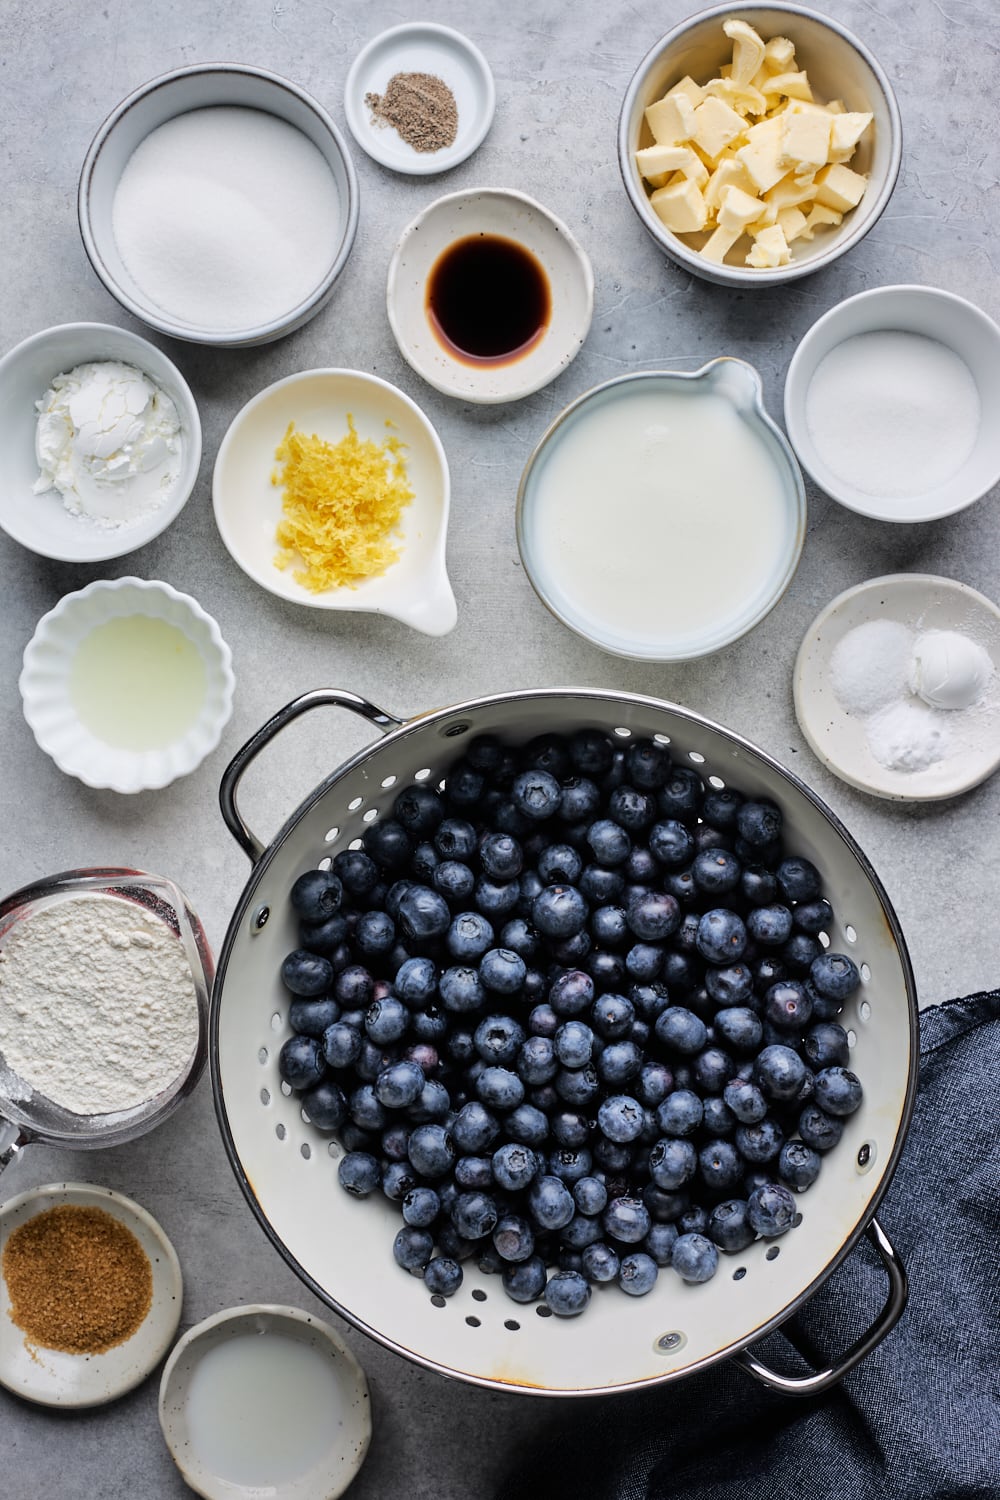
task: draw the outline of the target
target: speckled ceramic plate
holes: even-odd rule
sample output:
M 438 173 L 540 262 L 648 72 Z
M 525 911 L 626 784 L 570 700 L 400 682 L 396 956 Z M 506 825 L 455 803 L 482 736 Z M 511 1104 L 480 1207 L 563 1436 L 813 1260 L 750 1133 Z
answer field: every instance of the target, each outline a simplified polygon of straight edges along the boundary
M 164 1438 L 187 1485 L 207 1500 L 241 1500 L 265 1496 L 275 1500 L 337 1500 L 349 1486 L 366 1458 L 371 1435 L 370 1401 L 365 1372 L 331 1326 L 312 1314 L 293 1307 L 261 1304 L 227 1308 L 190 1329 L 177 1344 L 165 1366 L 160 1384 L 159 1417 Z
M 958 581 L 932 575 L 898 574 L 872 579 L 839 595 L 819 615 L 807 631 L 797 655 L 793 678 L 794 704 L 800 728 L 811 749 L 829 770 L 850 785 L 884 799 L 913 802 L 941 800 L 961 794 L 980 784 L 1000 768 L 1000 608 L 988 598 Z M 983 702 L 979 706 L 945 715 L 954 745 L 951 753 L 922 770 L 893 770 L 881 764 L 871 752 L 864 718 L 845 709 L 836 698 L 831 681 L 831 657 L 838 643 L 855 627 L 875 619 L 895 620 L 917 633 L 930 630 L 958 631 L 978 641 L 990 654 L 995 668 Z
M 0 1383 L 18 1396 L 43 1405 L 79 1409 L 104 1404 L 126 1393 L 145 1379 L 165 1353 L 175 1335 L 182 1306 L 182 1273 L 174 1248 L 156 1220 L 136 1202 L 108 1188 L 82 1183 L 57 1183 L 34 1188 L 12 1198 L 0 1207 L 0 1248 L 17 1228 L 45 1210 L 62 1205 L 97 1207 L 116 1218 L 132 1232 L 150 1260 L 154 1289 L 150 1309 L 138 1330 L 124 1342 L 102 1354 L 76 1355 L 32 1345 L 10 1319 L 10 1299 L 5 1278 L 0 1274 Z
M 394 171 L 411 175 L 429 175 L 443 172 L 467 159 L 481 144 L 491 125 L 495 109 L 495 84 L 486 58 L 465 36 L 450 27 L 422 22 L 401 24 L 380 34 L 365 46 L 350 68 L 345 85 L 345 112 L 349 127 L 359 145 L 376 161 Z M 377 120 L 365 99 L 369 93 L 381 95 L 393 76 L 400 73 L 425 73 L 439 78 L 451 89 L 457 108 L 457 133 L 453 144 L 433 152 L 419 152 L 392 126 Z

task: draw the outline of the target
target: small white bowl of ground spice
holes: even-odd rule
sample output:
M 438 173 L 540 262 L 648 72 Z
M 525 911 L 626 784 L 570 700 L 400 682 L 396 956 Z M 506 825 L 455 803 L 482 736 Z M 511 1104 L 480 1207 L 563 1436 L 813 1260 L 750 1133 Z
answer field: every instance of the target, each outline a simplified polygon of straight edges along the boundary
M 182 1274 L 174 1248 L 156 1220 L 138 1204 L 109 1188 L 81 1183 L 57 1183 L 35 1188 L 9 1199 L 0 1210 L 0 1383 L 19 1397 L 48 1406 L 84 1408 L 109 1402 L 138 1385 L 158 1363 L 175 1336 L 182 1305 Z
M 491 125 L 495 108 L 495 84 L 486 58 L 472 42 L 450 27 L 429 23 L 414 23 L 397 26 L 372 39 L 354 61 L 345 84 L 345 114 L 355 140 L 373 159 L 391 170 L 412 175 L 429 175 L 445 171 L 467 159 L 483 141 Z

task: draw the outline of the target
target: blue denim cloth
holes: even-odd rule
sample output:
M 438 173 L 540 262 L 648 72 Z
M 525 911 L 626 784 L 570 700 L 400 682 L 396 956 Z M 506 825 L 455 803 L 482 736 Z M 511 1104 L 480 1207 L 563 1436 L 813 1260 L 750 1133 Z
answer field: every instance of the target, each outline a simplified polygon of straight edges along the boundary
M 954 1001 L 922 1013 L 920 1082 L 915 1113 L 899 1167 L 878 1215 L 910 1276 L 910 1303 L 897 1327 L 836 1389 L 808 1400 L 774 1393 L 728 1362 L 652 1391 L 573 1404 L 570 1415 L 556 1414 L 535 1451 L 523 1455 L 497 1500 L 748 1500 L 996 1500 L 1000 1497 L 1000 990 Z M 791 1373 L 811 1354 L 819 1361 L 847 1348 L 885 1303 L 886 1279 L 863 1241 L 798 1315 L 758 1347 L 768 1364 Z

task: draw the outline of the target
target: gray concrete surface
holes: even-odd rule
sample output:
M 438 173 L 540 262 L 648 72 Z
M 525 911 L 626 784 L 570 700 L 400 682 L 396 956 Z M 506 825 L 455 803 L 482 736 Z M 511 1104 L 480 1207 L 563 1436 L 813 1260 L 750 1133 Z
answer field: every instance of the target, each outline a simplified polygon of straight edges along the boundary
M 651 6 L 539 0 L 337 3 L 307 0 L 179 0 L 169 6 L 6 0 L 0 6 L 0 350 L 47 325 L 80 318 L 130 323 L 91 273 L 76 230 L 75 197 L 79 166 L 95 128 L 124 94 L 159 72 L 197 60 L 229 59 L 270 67 L 310 89 L 343 125 L 342 88 L 350 61 L 369 36 L 404 19 L 437 19 L 468 32 L 491 60 L 499 93 L 495 125 L 477 155 L 442 179 L 398 179 L 355 150 L 362 195 L 360 234 L 337 296 L 307 329 L 270 348 L 236 354 L 170 346 L 200 401 L 206 447 L 198 488 L 178 523 L 158 541 L 116 564 L 84 569 L 37 559 L 0 534 L 4 629 L 0 635 L 0 886 L 6 891 L 54 870 L 112 861 L 165 872 L 185 886 L 218 947 L 248 869 L 217 815 L 217 782 L 232 752 L 287 698 L 319 684 L 354 689 L 399 715 L 497 689 L 573 683 L 641 691 L 679 701 L 747 735 L 807 779 L 854 832 L 887 886 L 911 948 L 923 1004 L 997 983 L 1000 778 L 957 801 L 913 810 L 858 795 L 822 770 L 800 737 L 789 682 L 797 645 L 814 615 L 835 593 L 872 575 L 908 570 L 947 574 L 996 597 L 1000 590 L 1000 509 L 996 493 L 955 519 L 906 529 L 866 522 L 812 491 L 806 552 L 789 594 L 755 633 L 714 659 L 672 669 L 622 663 L 578 642 L 539 606 L 519 566 L 513 526 L 514 491 L 525 458 L 552 415 L 586 387 L 619 372 L 663 365 L 688 370 L 723 352 L 747 357 L 762 371 L 770 412 L 780 416 L 783 372 L 802 332 L 838 299 L 877 284 L 920 281 L 953 290 L 1000 317 L 1000 150 L 991 108 L 1000 38 L 991 6 L 966 0 L 846 0 L 834 8 L 878 53 L 898 91 L 905 131 L 903 174 L 887 214 L 861 246 L 833 269 L 780 290 L 736 294 L 693 280 L 662 259 L 635 220 L 619 183 L 614 134 L 623 89 L 645 50 L 690 7 L 681 0 Z M 374 371 L 410 392 L 439 427 L 455 484 L 448 559 L 460 610 L 456 632 L 434 642 L 385 619 L 304 611 L 261 592 L 231 564 L 211 519 L 210 480 L 216 447 L 236 410 L 261 387 L 292 371 L 337 363 Z M 42 612 L 93 578 L 134 572 L 193 593 L 217 618 L 235 654 L 237 708 L 220 748 L 194 775 L 162 792 L 125 799 L 64 778 L 35 745 L 22 716 L 16 682 L 21 652 Z M 513 407 L 474 409 L 427 389 L 398 356 L 383 310 L 386 265 L 401 228 L 438 193 L 471 185 L 516 186 L 542 199 L 574 229 L 593 259 L 597 290 L 593 330 L 580 356 L 552 387 Z M 2 1195 L 68 1176 L 112 1185 L 143 1201 L 172 1235 L 185 1270 L 184 1326 L 239 1300 L 313 1302 L 251 1220 L 223 1155 L 206 1078 L 185 1108 L 148 1140 L 87 1158 L 35 1145 L 4 1175 Z M 417 1369 L 347 1330 L 373 1381 L 376 1430 L 370 1460 L 351 1493 L 358 1500 L 467 1500 L 488 1495 L 524 1437 L 556 1415 L 548 1403 L 468 1389 Z M 0 1392 L 0 1490 L 32 1500 L 179 1496 L 186 1492 L 159 1438 L 154 1379 L 113 1407 L 73 1416 L 28 1407 Z M 244 805 L 254 827 L 269 835 L 316 782 L 365 741 L 360 726 L 328 715 L 293 726 L 248 777 Z

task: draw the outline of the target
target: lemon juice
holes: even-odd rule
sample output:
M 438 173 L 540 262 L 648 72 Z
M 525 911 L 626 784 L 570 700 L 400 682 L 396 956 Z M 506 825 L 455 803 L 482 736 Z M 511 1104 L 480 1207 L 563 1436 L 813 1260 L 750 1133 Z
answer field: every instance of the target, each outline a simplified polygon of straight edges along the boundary
M 114 618 L 94 628 L 79 644 L 71 665 L 69 684 L 71 701 L 82 725 L 94 736 L 114 748 L 135 751 L 159 749 L 178 741 L 194 725 L 206 697 L 206 670 L 198 648 L 181 629 L 161 619 L 137 614 Z

